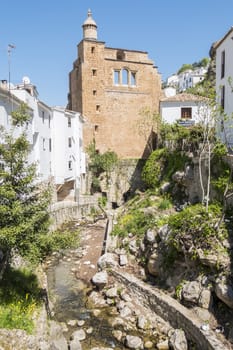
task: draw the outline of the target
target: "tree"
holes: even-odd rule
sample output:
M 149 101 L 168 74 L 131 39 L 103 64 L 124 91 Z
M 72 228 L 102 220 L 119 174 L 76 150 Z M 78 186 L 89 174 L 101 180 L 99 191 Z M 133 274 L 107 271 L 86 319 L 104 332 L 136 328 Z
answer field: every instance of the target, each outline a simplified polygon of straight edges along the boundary
M 152 112 L 149 108 L 145 108 L 140 111 L 140 116 L 137 123 L 137 131 L 139 135 L 143 137 L 146 142 L 146 147 L 149 154 L 156 148 L 154 144 L 158 142 L 158 136 L 161 124 L 161 117 L 157 112 L 153 111 Z
M 40 235 L 48 233 L 49 223 L 49 216 L 48 207 L 50 199 L 49 189 L 46 185 L 44 189 L 40 187 L 36 174 L 36 164 L 29 164 L 28 159 L 30 148 L 26 135 L 27 124 L 31 118 L 28 112 L 28 108 L 26 104 L 22 103 L 18 109 L 11 114 L 11 129 L 8 131 L 1 126 L 0 157 L 0 163 L 1 165 L 0 174 L 0 248 L 7 258 L 10 254 L 14 248 L 23 256 L 30 256 L 33 250 L 35 254 L 38 249 L 37 245 Z

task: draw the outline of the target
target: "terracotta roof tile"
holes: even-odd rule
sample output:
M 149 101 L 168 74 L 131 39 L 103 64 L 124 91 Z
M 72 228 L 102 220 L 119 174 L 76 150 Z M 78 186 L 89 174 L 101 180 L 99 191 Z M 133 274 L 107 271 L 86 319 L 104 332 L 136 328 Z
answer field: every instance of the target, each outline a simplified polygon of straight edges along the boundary
M 179 93 L 181 94 L 176 94 L 176 95 L 164 98 L 161 99 L 160 102 L 185 102 L 194 101 L 192 102 L 199 101 L 203 101 L 207 98 L 200 96 L 188 93 Z

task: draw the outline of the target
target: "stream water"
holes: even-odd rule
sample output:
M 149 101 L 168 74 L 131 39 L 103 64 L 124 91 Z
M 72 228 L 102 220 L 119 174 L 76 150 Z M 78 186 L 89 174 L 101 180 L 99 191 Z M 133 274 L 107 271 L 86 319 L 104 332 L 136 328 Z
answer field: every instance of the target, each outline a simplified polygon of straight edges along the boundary
M 69 321 L 72 320 L 84 321 L 81 328 L 85 330 L 87 335 L 86 339 L 81 341 L 82 347 L 83 350 L 89 350 L 94 347 L 103 347 L 118 350 L 126 349 L 125 347 L 118 343 L 112 335 L 112 329 L 107 320 L 106 311 L 95 317 L 93 314 L 92 310 L 88 309 L 87 302 L 87 295 L 91 287 L 86 285 L 82 280 L 77 279 L 73 271 L 79 252 L 79 248 L 76 250 L 71 250 L 65 251 L 63 255 L 56 255 L 51 258 L 48 264 L 47 274 L 49 294 L 53 301 L 54 305 L 54 319 L 60 322 L 64 322 L 67 326 L 68 331 L 64 333 L 65 337 L 69 340 L 72 333 L 76 330 L 80 328 L 77 324 L 74 326 L 69 325 Z

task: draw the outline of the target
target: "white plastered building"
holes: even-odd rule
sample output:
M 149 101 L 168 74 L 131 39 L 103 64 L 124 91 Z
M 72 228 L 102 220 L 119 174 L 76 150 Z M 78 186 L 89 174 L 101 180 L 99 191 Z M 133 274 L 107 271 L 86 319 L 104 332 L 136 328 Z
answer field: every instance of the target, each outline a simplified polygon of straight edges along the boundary
M 187 93 L 182 93 L 160 99 L 160 114 L 163 122 L 170 124 L 177 122 L 181 125 L 185 126 L 189 126 L 193 125 L 197 123 L 213 123 L 213 116 L 211 107 L 210 107 L 208 99 L 195 95 Z
M 77 196 L 81 193 L 86 171 L 85 166 L 85 156 L 82 145 L 82 133 L 83 119 L 79 113 L 67 110 L 61 107 L 50 107 L 38 99 L 38 93 L 35 86 L 28 81 L 11 87 L 9 92 L 8 86 L 4 81 L 0 86 L 0 125 L 3 125 L 8 132 L 11 127 L 11 112 L 19 107 L 21 102 L 25 102 L 28 106 L 31 119 L 27 127 L 27 138 L 30 144 L 31 149 L 28 159 L 30 163 L 36 163 L 38 176 L 39 181 L 52 181 L 55 185 L 57 192 L 57 200 L 78 200 Z
M 216 99 L 218 106 L 220 106 L 222 111 L 219 116 L 218 121 L 217 134 L 221 141 L 227 145 L 231 151 L 233 147 L 233 27 L 231 27 L 224 37 L 217 42 L 213 45 L 216 55 Z

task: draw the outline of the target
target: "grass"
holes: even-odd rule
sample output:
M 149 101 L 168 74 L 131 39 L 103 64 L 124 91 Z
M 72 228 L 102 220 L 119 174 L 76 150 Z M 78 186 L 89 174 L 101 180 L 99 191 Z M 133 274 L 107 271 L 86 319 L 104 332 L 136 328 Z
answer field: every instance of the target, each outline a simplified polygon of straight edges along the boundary
M 41 292 L 36 275 L 29 270 L 17 270 L 7 267 L 0 284 L 0 328 L 15 329 L 22 329 L 31 334 L 34 328 L 33 316 L 41 305 Z

